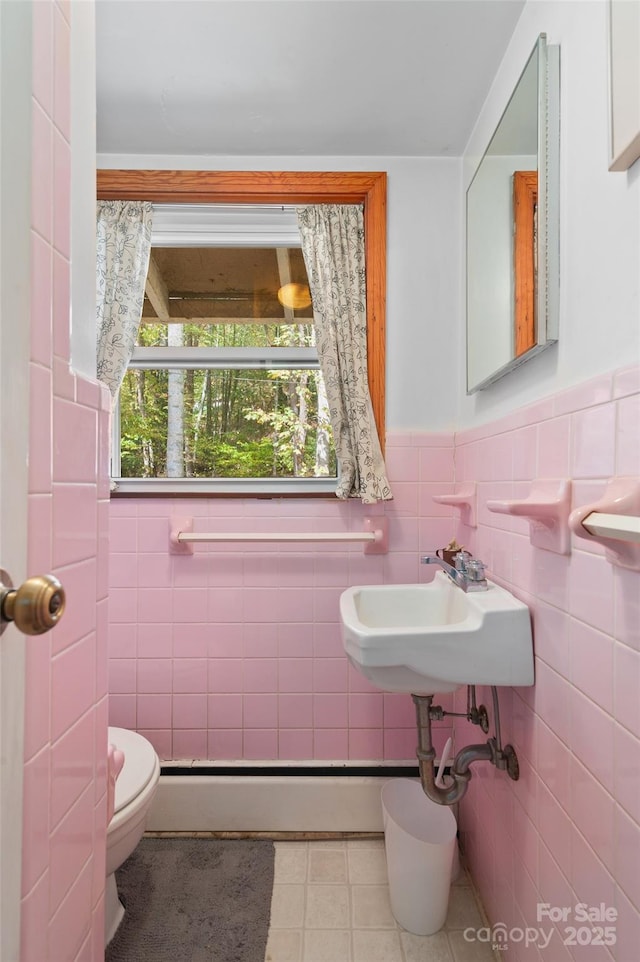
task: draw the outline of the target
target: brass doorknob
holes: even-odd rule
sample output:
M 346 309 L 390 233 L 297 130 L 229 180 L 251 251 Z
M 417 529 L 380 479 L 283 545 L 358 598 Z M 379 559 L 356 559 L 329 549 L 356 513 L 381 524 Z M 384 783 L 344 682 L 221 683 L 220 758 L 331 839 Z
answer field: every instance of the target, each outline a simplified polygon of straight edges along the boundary
M 58 579 L 51 575 L 40 575 L 27 579 L 17 590 L 0 583 L 0 616 L 3 623 L 13 621 L 18 629 L 23 633 L 29 635 L 41 634 L 49 630 L 59 622 L 65 610 L 65 591 Z M 3 582 L 10 581 L 3 572 Z

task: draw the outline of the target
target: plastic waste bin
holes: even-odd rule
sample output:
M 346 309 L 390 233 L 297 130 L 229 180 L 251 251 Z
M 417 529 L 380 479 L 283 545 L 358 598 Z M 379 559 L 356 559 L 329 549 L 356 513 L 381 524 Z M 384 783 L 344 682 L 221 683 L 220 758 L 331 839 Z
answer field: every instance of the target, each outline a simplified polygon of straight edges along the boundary
M 429 935 L 438 931 L 444 924 L 447 912 L 457 829 L 455 817 L 449 807 L 438 805 L 426 796 L 419 782 L 401 778 L 387 781 L 381 790 L 387 868 L 392 912 L 398 923 L 409 932 L 419 935 Z

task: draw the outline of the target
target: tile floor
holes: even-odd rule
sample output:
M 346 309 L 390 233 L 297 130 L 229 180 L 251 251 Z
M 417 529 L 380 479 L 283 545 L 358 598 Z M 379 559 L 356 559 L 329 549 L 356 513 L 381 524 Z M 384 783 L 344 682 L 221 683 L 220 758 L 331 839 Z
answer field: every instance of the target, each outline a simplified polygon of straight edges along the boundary
M 416 936 L 405 931 L 396 922 L 391 912 L 383 839 L 370 839 L 275 843 L 275 872 L 271 911 L 271 920 L 265 962 L 493 962 L 494 957 L 489 945 L 465 940 L 462 932 L 468 927 L 478 928 L 485 924 L 468 877 L 463 870 L 452 886 L 448 913 L 444 928 L 433 936 Z

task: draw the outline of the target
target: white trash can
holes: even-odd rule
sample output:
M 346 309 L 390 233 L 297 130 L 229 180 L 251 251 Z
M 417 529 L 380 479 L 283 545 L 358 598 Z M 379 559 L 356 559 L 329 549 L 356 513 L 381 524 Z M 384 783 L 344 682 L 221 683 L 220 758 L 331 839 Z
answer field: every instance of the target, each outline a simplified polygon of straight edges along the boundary
M 392 911 L 398 923 L 406 930 L 417 935 L 429 935 L 438 931 L 444 924 L 447 912 L 456 840 L 456 820 L 449 806 L 438 805 L 427 797 L 418 781 L 400 778 L 387 781 L 381 790 L 387 867 Z

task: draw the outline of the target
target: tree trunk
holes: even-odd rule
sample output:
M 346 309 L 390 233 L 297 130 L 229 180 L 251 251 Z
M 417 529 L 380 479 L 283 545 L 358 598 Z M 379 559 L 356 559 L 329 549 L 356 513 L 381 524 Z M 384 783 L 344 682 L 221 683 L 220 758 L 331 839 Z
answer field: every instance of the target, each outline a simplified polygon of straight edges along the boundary
M 135 369 L 136 396 L 137 404 L 141 419 L 144 423 L 146 419 L 145 386 L 145 371 L 142 369 Z M 143 477 L 147 478 L 155 476 L 154 467 L 153 449 L 150 441 L 146 437 L 142 443 L 143 467 Z
M 180 478 L 184 476 L 184 392 L 185 370 L 173 370 L 168 371 L 167 444 L 166 473 L 168 478 Z M 168 347 L 183 346 L 183 329 L 181 324 L 168 324 Z
M 317 425 L 315 459 L 315 476 L 329 476 L 329 458 L 330 450 L 329 427 L 330 423 L 329 408 L 324 379 L 321 371 L 316 371 L 315 376 L 317 399 Z

